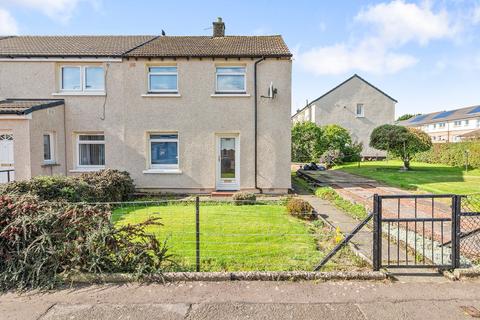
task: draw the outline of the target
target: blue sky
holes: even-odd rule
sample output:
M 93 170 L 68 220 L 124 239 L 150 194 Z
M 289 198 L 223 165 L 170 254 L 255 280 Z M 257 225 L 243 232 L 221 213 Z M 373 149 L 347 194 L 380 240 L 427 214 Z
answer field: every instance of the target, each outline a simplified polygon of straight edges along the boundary
M 163 28 L 170 35 L 207 35 L 211 33 L 211 22 L 221 15 L 226 23 L 226 34 L 258 35 L 269 34 L 282 34 L 294 54 L 292 91 L 293 95 L 292 110 L 302 107 L 307 99 L 311 101 L 355 73 L 363 77 L 398 100 L 397 115 L 405 113 L 422 113 L 459 107 L 480 104 L 480 0 L 420 1 L 387 0 L 383 1 L 306 1 L 302 0 L 290 1 L 167 1 L 61 0 L 0 0 L 0 34 L 159 34 Z

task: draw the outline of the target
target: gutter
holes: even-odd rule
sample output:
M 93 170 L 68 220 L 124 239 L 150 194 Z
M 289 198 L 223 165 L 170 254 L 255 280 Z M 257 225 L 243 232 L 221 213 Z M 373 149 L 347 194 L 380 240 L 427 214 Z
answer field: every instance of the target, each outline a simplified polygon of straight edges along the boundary
M 262 193 L 263 193 L 262 189 L 258 187 L 258 140 L 258 110 L 257 77 L 257 65 L 266 59 L 267 58 L 263 57 L 262 58 L 256 61 L 255 60 L 254 67 L 254 151 L 255 163 L 254 167 L 255 183 L 255 189 L 259 190 L 261 194 Z

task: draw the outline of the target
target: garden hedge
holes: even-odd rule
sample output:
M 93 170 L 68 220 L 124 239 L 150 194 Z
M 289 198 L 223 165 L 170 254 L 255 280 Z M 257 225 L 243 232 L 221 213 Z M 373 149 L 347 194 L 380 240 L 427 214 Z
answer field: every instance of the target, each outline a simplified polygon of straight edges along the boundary
M 416 161 L 429 163 L 444 164 L 459 167 L 465 166 L 467 158 L 465 152 L 468 151 L 468 163 L 470 168 L 480 168 L 480 141 L 469 141 L 471 142 L 441 143 L 433 144 L 433 147 L 428 151 L 416 154 L 413 160 Z
M 50 288 L 62 281 L 63 277 L 76 273 L 88 273 L 95 274 L 125 272 L 140 277 L 144 275 L 161 272 L 168 259 L 165 243 L 159 241 L 154 235 L 146 233 L 148 226 L 159 225 L 158 218 L 148 220 L 137 225 L 114 226 L 110 218 L 111 214 L 109 205 L 76 204 L 58 201 L 41 201 L 36 197 L 28 195 L 18 196 L 1 195 L 0 200 L 0 290 L 35 288 Z
M 37 196 L 40 200 L 51 201 L 62 200 L 70 202 L 117 202 L 127 200 L 134 192 L 135 186 L 128 172 L 109 169 L 96 172 L 86 173 L 79 176 L 40 176 L 24 181 L 17 181 L 4 185 L 0 187 L 0 194 L 22 195 L 27 194 Z

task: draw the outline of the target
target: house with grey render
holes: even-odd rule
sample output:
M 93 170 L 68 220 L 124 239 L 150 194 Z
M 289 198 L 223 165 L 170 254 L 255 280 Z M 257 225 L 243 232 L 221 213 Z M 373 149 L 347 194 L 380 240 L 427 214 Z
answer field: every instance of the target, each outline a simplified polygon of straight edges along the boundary
M 472 106 L 418 115 L 407 120 L 398 122 L 399 125 L 416 128 L 425 132 L 430 136 L 433 143 L 459 142 L 474 139 L 480 139 L 480 105 Z
M 10 170 L 11 177 L 21 180 L 41 175 L 71 175 L 109 168 L 129 171 L 139 190 L 197 193 L 206 193 L 218 190 L 244 190 L 269 193 L 286 193 L 290 187 L 291 54 L 281 36 L 225 36 L 225 23 L 220 19 L 213 23 L 213 34 L 209 36 L 13 36 L 0 38 L 0 170 Z
M 370 135 L 375 127 L 385 124 L 393 124 L 395 120 L 395 105 L 397 101 L 389 95 L 355 74 L 351 77 L 340 84 L 309 103 L 303 108 L 298 110 L 292 117 L 292 123 L 308 121 L 313 122 L 320 126 L 335 124 L 345 128 L 350 132 L 353 141 L 359 142 L 363 144 L 362 156 L 366 158 L 374 157 L 374 158 L 387 156 L 385 152 L 369 147 Z

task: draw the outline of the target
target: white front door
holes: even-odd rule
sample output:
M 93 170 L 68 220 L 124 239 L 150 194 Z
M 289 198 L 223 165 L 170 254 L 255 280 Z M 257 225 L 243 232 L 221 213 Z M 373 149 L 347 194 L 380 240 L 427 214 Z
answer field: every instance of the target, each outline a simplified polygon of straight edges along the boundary
M 0 183 L 8 182 L 9 177 L 11 182 L 14 178 L 14 172 L 7 173 L 6 169 L 7 170 L 14 170 L 14 144 L 13 135 L 9 133 L 0 133 Z
M 240 164 L 239 141 L 239 135 L 226 134 L 217 136 L 217 144 L 216 187 L 217 190 L 240 190 Z

